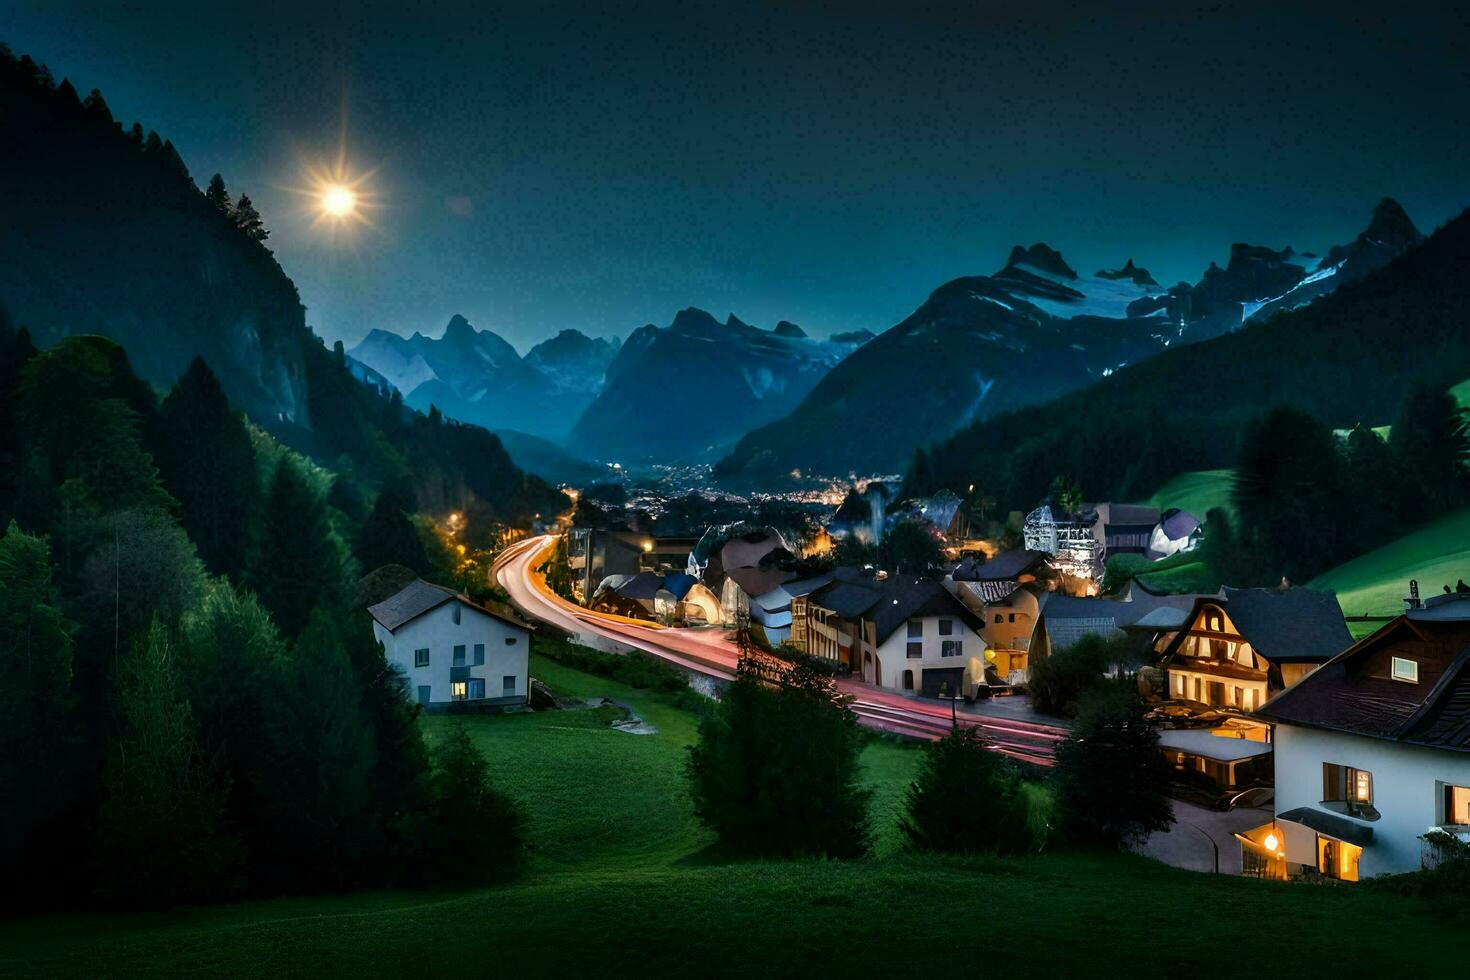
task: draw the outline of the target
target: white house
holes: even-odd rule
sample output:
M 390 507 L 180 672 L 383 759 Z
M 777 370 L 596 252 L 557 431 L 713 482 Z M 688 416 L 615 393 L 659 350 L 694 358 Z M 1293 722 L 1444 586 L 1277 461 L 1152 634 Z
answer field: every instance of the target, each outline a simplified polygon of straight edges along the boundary
M 454 591 L 417 579 L 395 595 L 369 608 L 376 638 L 383 644 L 388 661 L 404 671 L 410 695 L 429 711 L 443 710 L 459 702 L 468 707 L 502 708 L 526 703 L 529 692 L 529 628 L 511 617 L 491 611 Z
M 1417 870 L 1435 860 L 1434 850 L 1422 839 L 1436 829 L 1463 838 L 1470 835 L 1470 613 L 1470 596 L 1447 595 L 1430 600 L 1354 645 L 1268 702 L 1256 714 L 1275 726 L 1275 819 L 1239 837 L 1246 871 L 1268 877 L 1315 875 L 1346 880 Z
M 980 635 L 981 621 L 938 581 L 906 575 L 878 576 L 855 568 L 841 568 L 797 587 L 803 593 L 794 604 L 801 614 L 800 629 L 793 629 L 792 642 L 810 654 L 839 662 L 869 683 L 892 690 L 919 693 L 931 697 L 971 693 L 986 680 L 986 644 Z

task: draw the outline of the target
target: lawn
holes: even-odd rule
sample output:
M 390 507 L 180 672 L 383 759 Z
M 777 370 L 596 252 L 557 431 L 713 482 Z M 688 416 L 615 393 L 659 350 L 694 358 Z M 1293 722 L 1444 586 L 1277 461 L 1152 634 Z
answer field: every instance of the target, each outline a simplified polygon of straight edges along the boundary
M 1446 583 L 1453 587 L 1460 578 L 1470 581 L 1470 507 L 1446 515 L 1428 525 L 1326 572 L 1308 584 L 1315 588 L 1335 590 L 1346 615 L 1397 615 L 1403 611 L 1402 599 L 1407 593 L 1410 580 L 1417 579 L 1422 596 L 1429 596 L 1439 592 Z
M 1137 977 L 1190 975 L 1213 963 L 1247 964 L 1260 976 L 1335 977 L 1444 972 L 1470 956 L 1467 922 L 1419 901 L 1360 889 L 1311 887 L 1195 875 L 1120 854 L 957 860 L 903 854 L 895 821 L 919 752 L 894 741 L 875 740 L 864 753 L 865 779 L 873 787 L 878 856 L 858 862 L 729 862 L 708 853 L 709 836 L 693 819 L 680 770 L 697 722 L 668 696 L 635 690 L 537 659 L 532 672 L 566 694 L 612 696 L 659 728 L 658 735 L 634 736 L 607 728 L 612 709 L 471 718 L 472 735 L 495 758 L 498 783 L 524 801 L 533 855 L 526 876 L 509 886 L 458 893 L 375 893 L 255 902 L 154 915 L 55 917 L 0 925 L 0 975 L 458 976 L 467 974 L 620 976 L 798 974 L 908 975 L 924 970 Z M 450 722 L 437 717 L 427 723 L 431 737 Z
M 1229 507 L 1233 469 L 1190 471 L 1179 474 L 1172 478 L 1154 493 L 1147 503 L 1162 510 L 1173 508 L 1182 509 L 1202 521 L 1210 509 L 1217 507 Z

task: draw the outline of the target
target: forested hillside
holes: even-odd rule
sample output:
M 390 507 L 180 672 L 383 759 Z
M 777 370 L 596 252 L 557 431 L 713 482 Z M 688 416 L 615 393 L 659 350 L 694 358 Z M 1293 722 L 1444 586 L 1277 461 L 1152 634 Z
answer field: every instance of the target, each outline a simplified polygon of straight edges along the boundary
M 1468 211 L 1451 220 L 1421 245 L 1380 270 L 1312 304 L 1206 342 L 1180 347 L 1126 368 L 1060 399 L 978 423 L 915 455 L 907 492 L 971 486 L 1000 502 L 1001 508 L 1025 509 L 1044 497 L 1053 479 L 1062 473 L 1075 479 L 1089 499 L 1143 499 L 1177 473 L 1233 466 L 1242 429 L 1273 405 L 1300 408 L 1332 428 L 1345 429 L 1395 418 L 1408 392 L 1420 384 L 1444 390 L 1470 373 L 1470 215 Z
M 231 199 L 220 180 L 202 194 L 171 144 L 136 123 L 125 130 L 96 89 L 83 100 L 67 80 L 55 83 L 45 66 L 0 48 L 0 262 L 0 304 L 43 350 L 67 336 L 102 334 L 122 344 L 137 375 L 157 387 L 171 386 L 195 357 L 202 357 L 217 375 L 231 401 L 265 429 L 366 486 L 410 478 L 424 508 L 477 508 L 488 519 L 517 523 L 558 506 L 559 497 L 545 483 L 516 469 L 496 437 L 477 427 L 434 422 L 364 388 L 309 328 L 297 289 L 264 244 L 270 234 L 245 193 Z

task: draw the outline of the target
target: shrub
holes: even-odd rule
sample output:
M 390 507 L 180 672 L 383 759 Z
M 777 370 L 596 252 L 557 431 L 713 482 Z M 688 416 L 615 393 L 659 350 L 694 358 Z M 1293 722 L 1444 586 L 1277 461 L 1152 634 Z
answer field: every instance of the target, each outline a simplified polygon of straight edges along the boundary
M 610 679 L 634 688 L 671 692 L 677 692 L 688 688 L 688 680 L 682 672 L 648 655 L 638 652 L 623 654 L 606 653 L 575 643 L 538 637 L 535 641 L 535 652 L 571 668 Z
M 721 844 L 738 854 L 753 855 L 856 857 L 868 849 L 867 806 L 871 793 L 859 787 L 857 759 L 864 741 L 855 717 L 836 695 L 830 680 L 795 664 L 775 682 L 761 681 L 753 671 L 742 669 L 716 709 L 700 723 L 698 743 L 690 748 L 688 768 L 696 816 L 718 835 Z
M 514 802 L 493 788 L 486 759 L 475 746 L 463 726 L 456 721 L 434 749 L 431 810 L 427 838 L 427 875 L 435 883 L 466 886 L 508 877 L 519 868 L 524 852 L 521 812 Z
M 900 825 L 911 847 L 917 850 L 968 853 L 1005 853 L 1032 850 L 1028 822 L 1028 799 L 1020 793 L 1020 780 L 1003 758 L 989 749 L 978 728 L 955 728 L 947 736 L 926 746 L 916 779 L 906 793 L 906 813 Z
M 1158 747 L 1158 732 L 1143 716 L 1143 705 L 1122 686 L 1090 691 L 1082 697 L 1072 732 L 1056 749 L 1056 798 L 1064 833 L 1073 842 L 1116 847 L 1137 843 L 1152 832 L 1166 829 L 1174 820 L 1171 802 L 1165 792 L 1172 772 Z
M 1083 694 L 1102 685 L 1108 669 L 1121 661 L 1125 663 L 1134 656 L 1126 638 L 1109 640 L 1095 635 L 1086 635 L 1070 646 L 1043 656 L 1033 656 L 1026 685 L 1033 705 L 1039 712 L 1066 717 L 1073 715 Z

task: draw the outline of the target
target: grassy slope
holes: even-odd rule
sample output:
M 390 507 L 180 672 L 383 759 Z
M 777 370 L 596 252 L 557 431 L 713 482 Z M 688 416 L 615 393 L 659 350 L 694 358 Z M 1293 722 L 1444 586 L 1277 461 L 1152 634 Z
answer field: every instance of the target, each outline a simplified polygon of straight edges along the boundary
M 566 693 L 607 694 L 626 702 L 661 730 L 657 736 L 631 736 L 606 729 L 597 711 L 470 719 L 477 740 L 496 755 L 498 782 L 523 799 L 530 818 L 532 866 L 525 878 L 507 887 L 461 893 L 384 893 L 277 900 L 137 917 L 71 916 L 0 925 L 0 974 L 419 975 L 485 973 L 636 975 L 860 972 L 865 975 L 962 966 L 982 954 L 987 966 L 1055 975 L 1177 976 L 1198 971 L 1213 949 L 1266 975 L 1301 977 L 1412 973 L 1470 956 L 1470 933 L 1420 902 L 1351 888 L 1316 888 L 1194 875 L 1123 855 L 951 860 L 900 855 L 894 817 L 918 753 L 893 742 L 874 742 L 864 755 L 879 825 L 879 859 L 857 862 L 727 863 L 705 853 L 709 838 L 693 819 L 679 770 L 695 721 L 664 698 L 538 661 L 532 671 Z M 447 722 L 431 719 L 431 736 Z
M 1422 528 L 1335 568 L 1310 582 L 1311 587 L 1336 590 L 1341 604 L 1348 615 L 1396 615 L 1402 611 L 1402 600 L 1411 579 L 1418 579 L 1423 595 L 1437 594 L 1445 583 L 1453 585 L 1460 577 L 1470 581 L 1470 507 L 1449 514 Z
M 1210 509 L 1216 507 L 1229 507 L 1233 469 L 1192 471 L 1179 474 L 1163 485 L 1147 502 L 1161 510 L 1181 508 L 1202 521 Z

